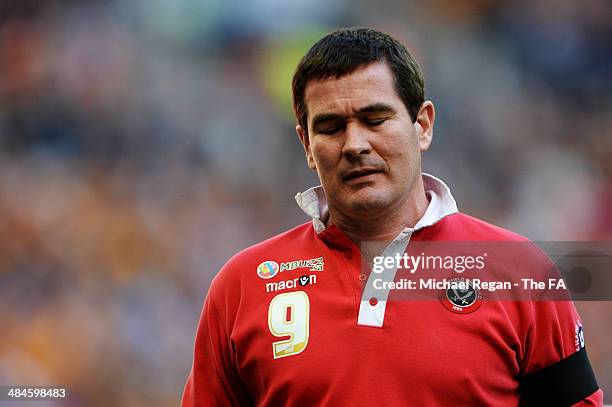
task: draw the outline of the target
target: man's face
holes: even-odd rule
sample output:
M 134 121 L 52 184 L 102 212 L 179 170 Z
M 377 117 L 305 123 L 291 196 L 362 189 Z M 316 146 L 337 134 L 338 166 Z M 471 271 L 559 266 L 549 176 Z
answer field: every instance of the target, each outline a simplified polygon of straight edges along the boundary
M 375 217 L 377 211 L 401 206 L 413 197 L 415 185 L 420 185 L 421 167 L 421 153 L 429 147 L 431 141 L 434 112 L 432 102 L 425 102 L 421 108 L 414 124 L 402 101 L 396 93 L 393 74 L 386 63 L 372 63 L 338 79 L 334 77 L 308 82 L 305 92 L 305 101 L 308 113 L 308 133 L 298 125 L 296 129 L 304 146 L 309 167 L 316 170 L 328 198 L 330 209 L 335 209 L 346 216 L 361 218 Z

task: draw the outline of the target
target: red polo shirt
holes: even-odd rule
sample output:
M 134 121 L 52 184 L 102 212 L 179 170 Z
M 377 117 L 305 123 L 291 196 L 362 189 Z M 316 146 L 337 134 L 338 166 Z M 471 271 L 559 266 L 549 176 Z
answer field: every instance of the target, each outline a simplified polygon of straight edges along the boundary
M 323 406 L 480 405 L 517 406 L 521 400 L 520 384 L 522 378 L 565 360 L 583 347 L 575 342 L 580 319 L 571 301 L 483 301 L 474 312 L 454 312 L 442 301 L 395 301 L 384 292 L 375 297 L 363 289 L 375 276 L 362 274 L 360 250 L 335 226 L 325 227 L 324 220 L 327 215 L 324 195 L 319 187 L 297 195 L 298 204 L 312 217 L 312 221 L 247 249 L 230 259 L 213 281 L 207 295 L 196 335 L 193 367 L 188 379 L 182 401 L 182 406 Z M 416 241 L 525 241 L 522 237 L 458 212 L 449 190 L 439 179 L 423 174 L 430 204 L 423 218 L 412 228 L 406 228 L 386 249 L 387 254 L 402 253 Z M 595 389 L 579 405 L 602 405 L 603 393 Z

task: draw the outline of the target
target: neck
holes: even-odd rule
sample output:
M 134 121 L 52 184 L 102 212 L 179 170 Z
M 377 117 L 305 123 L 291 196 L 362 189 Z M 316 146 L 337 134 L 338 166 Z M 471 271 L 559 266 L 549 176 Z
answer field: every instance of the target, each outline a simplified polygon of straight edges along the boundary
M 369 217 L 348 216 L 330 206 L 330 217 L 328 222 L 337 226 L 359 247 L 364 242 L 388 242 L 392 240 L 406 227 L 414 227 L 419 220 L 423 217 L 429 203 L 421 180 L 414 189 L 413 193 L 408 195 L 404 200 L 390 207 L 378 211 Z

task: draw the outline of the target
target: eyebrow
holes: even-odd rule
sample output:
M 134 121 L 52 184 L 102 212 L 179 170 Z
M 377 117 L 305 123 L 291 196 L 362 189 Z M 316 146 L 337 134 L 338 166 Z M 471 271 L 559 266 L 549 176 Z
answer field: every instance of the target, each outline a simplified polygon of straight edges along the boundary
M 392 114 L 396 113 L 396 110 L 391 106 L 387 104 L 383 103 L 376 103 L 364 107 L 360 109 L 357 113 L 358 114 L 369 113 L 392 113 Z
M 383 103 L 373 103 L 375 104 L 368 105 L 359 109 L 356 113 L 357 116 L 370 113 L 386 113 L 395 114 L 396 110 L 391 106 L 387 104 Z M 333 113 L 323 113 L 315 116 L 312 121 L 312 126 L 313 128 L 322 124 L 329 121 L 344 119 L 345 117 L 344 115 Z
M 322 113 L 324 114 L 319 114 L 317 115 L 313 118 L 312 127 L 315 128 L 327 122 L 332 121 L 343 119 L 344 117 L 343 115 L 332 113 Z

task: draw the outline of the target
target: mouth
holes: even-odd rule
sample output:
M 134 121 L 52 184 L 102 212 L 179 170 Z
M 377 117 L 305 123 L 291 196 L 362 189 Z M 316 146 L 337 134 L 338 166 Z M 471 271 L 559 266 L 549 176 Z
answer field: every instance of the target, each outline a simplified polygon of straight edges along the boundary
M 352 170 L 344 174 L 342 178 L 344 182 L 351 183 L 356 183 L 363 182 L 372 181 L 374 177 L 378 174 L 382 172 L 382 170 L 375 168 L 363 168 L 359 169 Z

